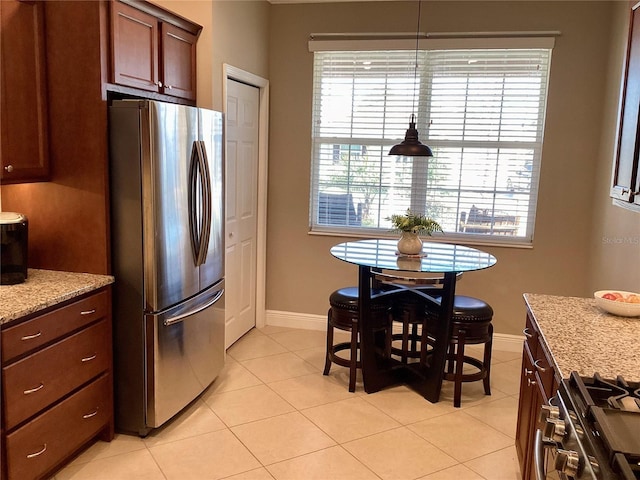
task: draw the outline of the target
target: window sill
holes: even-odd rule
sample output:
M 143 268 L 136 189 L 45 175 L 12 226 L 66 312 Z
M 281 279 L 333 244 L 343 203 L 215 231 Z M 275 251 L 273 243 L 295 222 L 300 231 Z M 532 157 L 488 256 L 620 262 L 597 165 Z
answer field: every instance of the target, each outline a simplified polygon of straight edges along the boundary
M 619 207 L 638 213 L 640 213 L 640 205 L 616 199 L 613 199 L 612 202 L 613 205 Z

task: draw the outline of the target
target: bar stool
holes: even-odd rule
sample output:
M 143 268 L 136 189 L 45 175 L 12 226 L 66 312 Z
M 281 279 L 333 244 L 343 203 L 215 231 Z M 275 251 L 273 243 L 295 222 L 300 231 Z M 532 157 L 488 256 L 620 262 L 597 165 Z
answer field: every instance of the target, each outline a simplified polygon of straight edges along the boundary
M 422 297 L 408 290 L 404 290 L 390 295 L 391 301 L 391 311 L 392 321 L 401 324 L 401 333 L 392 333 L 391 341 L 401 341 L 401 348 L 394 347 L 392 342 L 390 350 L 391 354 L 401 357 L 402 363 L 408 363 L 409 359 L 419 359 L 423 348 L 427 343 L 427 331 L 424 327 L 425 319 L 425 310 L 427 306 L 427 301 Z
M 454 383 L 454 407 L 460 407 L 462 383 L 483 380 L 485 394 L 490 396 L 490 375 L 493 329 L 492 323 L 493 309 L 485 301 L 472 297 L 456 295 L 454 299 L 452 322 L 452 330 L 449 342 L 447 356 L 447 368 L 443 378 Z M 426 309 L 427 323 L 427 332 L 432 342 L 438 332 L 439 324 L 439 310 L 429 304 Z M 465 355 L 465 346 L 470 344 L 484 344 L 484 352 L 482 360 Z M 465 363 L 476 368 L 476 372 L 463 374 L 463 368 Z M 439 302 L 441 297 L 435 297 Z
M 419 292 L 436 297 L 444 282 L 444 275 L 422 274 L 416 276 L 400 275 L 396 272 L 383 271 L 375 273 L 375 278 L 383 291 L 396 290 L 390 297 L 392 321 L 401 324 L 401 333 L 392 333 L 391 354 L 400 357 L 402 363 L 408 363 L 410 359 L 420 359 L 420 362 L 425 363 L 430 351 L 431 342 L 424 327 L 426 320 L 425 312 L 428 300 L 414 292 Z M 393 346 L 393 342 L 401 341 L 400 348 Z M 462 273 L 456 274 L 456 281 L 462 277 Z
M 362 366 L 359 359 L 358 296 L 358 287 L 346 287 L 335 291 L 331 294 L 329 299 L 330 307 L 328 311 L 326 358 L 323 374 L 328 376 L 332 362 L 349 368 L 349 392 L 355 392 L 356 370 Z M 386 296 L 375 298 L 375 295 L 382 292 L 377 289 L 372 289 L 372 298 L 370 302 L 370 309 L 371 327 L 376 331 L 384 331 L 385 339 L 385 345 L 383 355 L 388 356 L 390 348 L 391 336 L 387 334 L 391 327 L 390 306 Z M 334 329 L 351 332 L 350 341 L 334 344 Z M 343 350 L 350 350 L 349 359 L 336 355 Z

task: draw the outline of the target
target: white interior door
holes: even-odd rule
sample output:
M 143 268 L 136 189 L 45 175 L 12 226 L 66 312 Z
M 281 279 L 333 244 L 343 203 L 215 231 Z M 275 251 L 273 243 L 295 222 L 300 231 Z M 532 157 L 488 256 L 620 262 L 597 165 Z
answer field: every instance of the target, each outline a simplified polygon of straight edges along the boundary
M 245 333 L 256 325 L 257 234 L 258 216 L 257 212 L 259 131 L 259 88 L 229 79 L 227 85 L 226 140 L 226 238 L 225 274 L 226 282 L 225 347 L 230 346 Z

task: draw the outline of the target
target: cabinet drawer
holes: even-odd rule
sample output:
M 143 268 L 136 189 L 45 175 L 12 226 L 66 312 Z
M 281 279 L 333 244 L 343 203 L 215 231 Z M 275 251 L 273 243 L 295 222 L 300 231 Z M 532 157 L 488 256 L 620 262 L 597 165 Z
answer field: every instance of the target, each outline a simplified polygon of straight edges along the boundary
M 107 373 L 54 407 L 37 417 L 6 437 L 6 451 L 8 478 L 17 479 L 39 478 L 58 464 L 60 460 L 72 453 L 108 425 L 110 421 L 111 390 L 110 386 L 111 378 Z
M 110 325 L 106 319 L 9 366 L 3 368 L 3 395 L 5 430 L 10 429 L 109 368 L 111 364 L 111 338 Z
M 77 329 L 107 315 L 109 310 L 109 292 L 105 290 L 68 305 L 6 329 L 2 331 L 1 338 L 2 362 L 5 363 L 16 356 L 21 355 L 50 342 L 57 338 Z

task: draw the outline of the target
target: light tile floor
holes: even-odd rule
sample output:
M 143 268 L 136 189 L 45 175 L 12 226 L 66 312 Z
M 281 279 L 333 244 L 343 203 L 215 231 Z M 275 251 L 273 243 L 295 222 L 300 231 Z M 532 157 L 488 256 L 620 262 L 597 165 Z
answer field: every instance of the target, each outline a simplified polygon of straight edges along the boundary
M 398 386 L 367 395 L 359 382 L 355 393 L 348 393 L 348 369 L 333 365 L 329 376 L 323 376 L 325 337 L 324 332 L 271 327 L 252 330 L 229 349 L 224 370 L 209 389 L 173 420 L 144 439 L 120 434 L 111 443 L 97 442 L 55 476 L 56 480 L 126 480 L 143 479 L 192 480 L 217 479 L 250 480 L 410 479 L 427 480 L 519 480 L 520 474 L 514 445 L 521 357 L 519 353 L 493 351 L 492 396 L 484 396 L 481 382 L 463 384 L 462 408 L 452 406 L 453 384 L 445 381 L 440 403 L 432 404 L 405 386 Z

